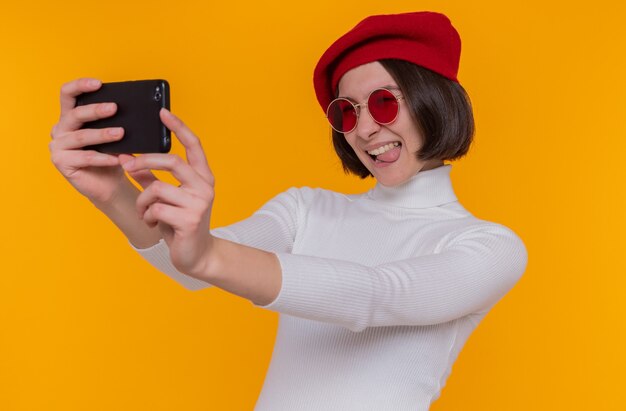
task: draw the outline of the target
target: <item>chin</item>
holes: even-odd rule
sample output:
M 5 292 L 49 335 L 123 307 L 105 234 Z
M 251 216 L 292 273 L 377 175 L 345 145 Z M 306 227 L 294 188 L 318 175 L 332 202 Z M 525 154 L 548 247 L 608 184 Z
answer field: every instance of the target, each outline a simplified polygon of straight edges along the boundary
M 412 177 L 414 176 L 427 165 L 413 161 L 407 161 L 405 154 L 407 153 L 402 153 L 396 162 L 385 165 L 378 164 L 368 155 L 360 159 L 378 183 L 388 187 L 392 187 L 400 185 L 408 181 Z

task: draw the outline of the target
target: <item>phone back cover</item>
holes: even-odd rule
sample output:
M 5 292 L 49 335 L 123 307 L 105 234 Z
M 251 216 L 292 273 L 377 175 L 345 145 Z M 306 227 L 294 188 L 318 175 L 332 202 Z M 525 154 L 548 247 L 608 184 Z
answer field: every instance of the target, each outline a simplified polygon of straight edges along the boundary
M 170 130 L 161 123 L 159 112 L 162 107 L 169 109 L 169 83 L 165 80 L 140 80 L 134 81 L 103 83 L 100 89 L 90 93 L 78 95 L 76 105 L 82 105 L 106 102 L 116 102 L 117 110 L 114 116 L 107 118 L 85 123 L 82 128 L 124 127 L 124 136 L 120 141 L 84 147 L 107 153 L 130 153 L 169 152 L 171 144 Z

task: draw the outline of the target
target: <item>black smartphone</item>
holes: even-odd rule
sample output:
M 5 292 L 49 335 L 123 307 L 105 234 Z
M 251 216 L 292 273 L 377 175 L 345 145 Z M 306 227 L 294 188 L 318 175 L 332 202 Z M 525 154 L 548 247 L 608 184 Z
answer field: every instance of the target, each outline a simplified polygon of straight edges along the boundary
M 116 154 L 125 153 L 129 154 L 142 153 L 166 153 L 170 151 L 171 145 L 171 134 L 169 129 L 161 122 L 159 114 L 161 108 L 170 109 L 170 91 L 168 81 L 161 79 L 143 80 L 103 83 L 98 90 L 77 96 L 76 106 L 95 103 L 112 102 L 117 103 L 117 111 L 113 116 L 89 122 L 83 124 L 82 129 L 95 128 L 124 127 L 124 135 L 121 140 L 113 142 L 87 146 L 83 149 L 96 150 L 105 153 Z

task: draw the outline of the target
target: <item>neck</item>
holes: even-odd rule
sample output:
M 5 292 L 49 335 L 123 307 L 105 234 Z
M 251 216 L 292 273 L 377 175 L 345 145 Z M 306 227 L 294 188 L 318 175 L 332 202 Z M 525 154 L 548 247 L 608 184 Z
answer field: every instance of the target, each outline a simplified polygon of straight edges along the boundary
M 385 186 L 378 182 L 372 190 L 366 194 L 371 199 L 383 203 L 395 206 L 407 208 L 426 208 L 435 207 L 452 202 L 457 201 L 450 178 L 451 164 L 447 164 L 427 169 L 423 169 L 403 183 L 393 187 Z

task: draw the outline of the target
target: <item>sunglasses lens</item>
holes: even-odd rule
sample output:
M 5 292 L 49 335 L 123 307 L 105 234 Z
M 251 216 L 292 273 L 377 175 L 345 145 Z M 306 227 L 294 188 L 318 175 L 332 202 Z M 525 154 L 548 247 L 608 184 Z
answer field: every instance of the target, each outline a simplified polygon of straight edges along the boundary
M 327 115 L 328 120 L 333 128 L 338 131 L 343 133 L 351 131 L 355 127 L 357 120 L 357 114 L 354 106 L 349 100 L 340 98 L 335 100 L 328 106 Z
M 384 89 L 379 89 L 372 92 L 368 100 L 368 109 L 375 121 L 382 124 L 388 124 L 392 122 L 396 119 L 398 112 L 398 101 L 395 95 L 388 90 Z

